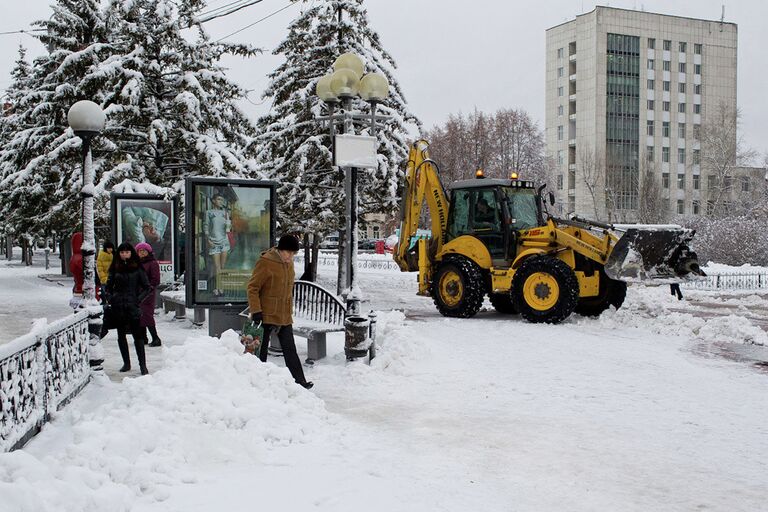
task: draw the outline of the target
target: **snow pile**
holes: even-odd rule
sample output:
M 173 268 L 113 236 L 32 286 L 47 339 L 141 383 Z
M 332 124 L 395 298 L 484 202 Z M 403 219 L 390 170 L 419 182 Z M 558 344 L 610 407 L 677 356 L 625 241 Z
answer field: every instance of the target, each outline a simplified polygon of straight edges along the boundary
M 644 287 L 628 287 L 627 299 L 618 311 L 612 309 L 603 313 L 597 320 L 601 325 L 615 329 L 623 329 L 630 327 L 648 330 L 656 334 L 682 337 L 692 341 L 740 343 L 745 344 L 768 345 L 768 334 L 745 317 L 737 315 L 719 316 L 712 318 L 705 318 L 673 310 L 681 307 L 681 303 L 669 294 L 668 287 Z
M 164 369 L 146 377 L 124 380 L 120 386 L 101 378 L 90 386 L 83 400 L 101 399 L 92 409 L 83 405 L 67 408 L 56 422 L 47 427 L 36 442 L 44 444 L 36 457 L 27 450 L 0 455 L 0 510 L 27 511 L 61 510 L 128 511 L 139 501 L 152 502 L 168 499 L 172 486 L 195 483 L 202 466 L 236 463 L 259 464 L 273 447 L 307 442 L 315 436 L 329 431 L 330 420 L 322 401 L 295 384 L 284 369 L 244 354 L 236 334 L 229 330 L 220 341 L 214 338 L 191 338 L 182 346 L 165 349 Z M 69 431 L 72 438 L 64 451 L 57 445 L 45 449 L 46 442 L 62 433 Z
M 755 273 L 768 273 L 768 267 L 750 265 L 746 263 L 740 266 L 733 266 L 709 261 L 702 269 L 705 273 L 709 273 L 721 275 L 730 274 Z

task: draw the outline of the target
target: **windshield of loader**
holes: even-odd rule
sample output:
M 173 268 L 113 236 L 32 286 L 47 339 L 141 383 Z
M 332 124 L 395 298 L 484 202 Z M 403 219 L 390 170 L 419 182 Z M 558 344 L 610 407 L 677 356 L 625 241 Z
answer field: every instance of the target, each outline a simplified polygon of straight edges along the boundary
M 534 189 L 530 189 L 507 187 L 502 187 L 512 220 L 512 227 L 515 229 L 529 229 L 539 225 L 537 201 Z

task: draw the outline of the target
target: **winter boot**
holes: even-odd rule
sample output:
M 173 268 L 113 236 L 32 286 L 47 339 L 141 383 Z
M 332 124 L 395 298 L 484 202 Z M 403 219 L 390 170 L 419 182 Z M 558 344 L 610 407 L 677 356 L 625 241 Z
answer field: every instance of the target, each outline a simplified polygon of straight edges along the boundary
M 161 346 L 162 343 L 160 338 L 157 332 L 156 326 L 149 326 L 148 329 L 152 337 L 152 342 L 148 345 L 151 347 L 156 347 Z
M 140 369 L 142 375 L 148 374 L 146 363 L 145 349 L 144 344 L 144 339 L 139 338 L 134 340 L 135 342 L 135 346 L 139 362 Z
M 124 334 L 122 336 L 118 332 L 118 344 L 123 364 L 119 371 L 122 372 L 128 372 L 131 368 L 129 352 L 127 340 Z

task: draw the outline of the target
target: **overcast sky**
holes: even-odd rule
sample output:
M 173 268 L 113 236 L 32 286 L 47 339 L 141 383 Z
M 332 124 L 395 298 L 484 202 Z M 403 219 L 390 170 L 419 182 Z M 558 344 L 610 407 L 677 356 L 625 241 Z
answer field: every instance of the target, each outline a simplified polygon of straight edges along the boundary
M 429 127 L 443 122 L 450 113 L 468 113 L 474 109 L 489 112 L 502 108 L 522 108 L 529 111 L 543 130 L 544 120 L 544 74 L 545 30 L 593 9 L 596 3 L 579 0 L 514 1 L 506 0 L 474 0 L 470 2 L 439 0 L 366 0 L 371 26 L 379 33 L 382 43 L 398 63 L 398 79 L 412 111 Z M 609 6 L 714 20 L 720 19 L 722 6 L 725 2 L 725 20 L 738 24 L 738 104 L 743 113 L 742 134 L 748 146 L 768 154 L 768 97 L 765 92 L 766 66 L 768 3 L 761 0 L 662 0 L 640 1 L 624 0 L 598 3 Z M 255 117 L 270 106 L 262 103 L 261 93 L 266 84 L 265 75 L 277 66 L 280 60 L 269 53 L 284 38 L 287 25 L 301 9 L 297 4 L 234 36 L 231 40 L 250 43 L 267 51 L 265 55 L 248 61 L 228 60 L 232 78 L 251 91 L 244 109 Z M 222 37 L 288 5 L 289 0 L 265 0 L 226 18 L 207 23 L 205 27 L 213 38 Z M 51 1 L 30 0 L 25 2 L 6 2 L 0 32 L 27 28 L 32 20 L 49 17 Z M 42 53 L 43 47 L 31 36 L 18 35 L 0 35 L 0 88 L 6 87 L 19 42 L 27 46 L 33 56 Z M 209 0 L 212 8 L 225 4 L 230 0 Z

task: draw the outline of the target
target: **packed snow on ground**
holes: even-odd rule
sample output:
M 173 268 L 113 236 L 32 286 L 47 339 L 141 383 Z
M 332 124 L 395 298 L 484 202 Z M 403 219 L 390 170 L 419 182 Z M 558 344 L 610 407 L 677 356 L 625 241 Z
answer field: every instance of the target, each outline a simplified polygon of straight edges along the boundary
M 361 361 L 346 363 L 340 333 L 329 335 L 328 357 L 305 370 L 316 386 L 309 392 L 295 385 L 279 359 L 263 364 L 243 352 L 232 332 L 216 339 L 189 331 L 185 324 L 159 317 L 161 335 L 179 342 L 155 350 L 150 376 L 113 381 L 99 376 L 22 450 L 0 456 L 0 511 L 185 511 L 320 510 L 335 511 L 509 510 L 526 511 L 664 510 L 763 511 L 768 472 L 768 375 L 753 367 L 717 357 L 702 357 L 697 348 L 711 342 L 747 345 L 765 341 L 745 316 L 700 318 L 693 307 L 670 296 L 668 287 L 630 287 L 625 306 L 594 319 L 574 315 L 561 325 L 536 325 L 496 313 L 488 303 L 474 319 L 441 318 L 428 298 L 415 297 L 416 275 L 367 270 L 359 275 L 366 304 L 378 310 L 378 355 L 370 366 Z M 324 267 L 321 282 L 332 283 L 335 278 Z M 300 339 L 299 352 L 304 358 L 307 344 Z M 400 300 L 404 311 L 391 311 Z

